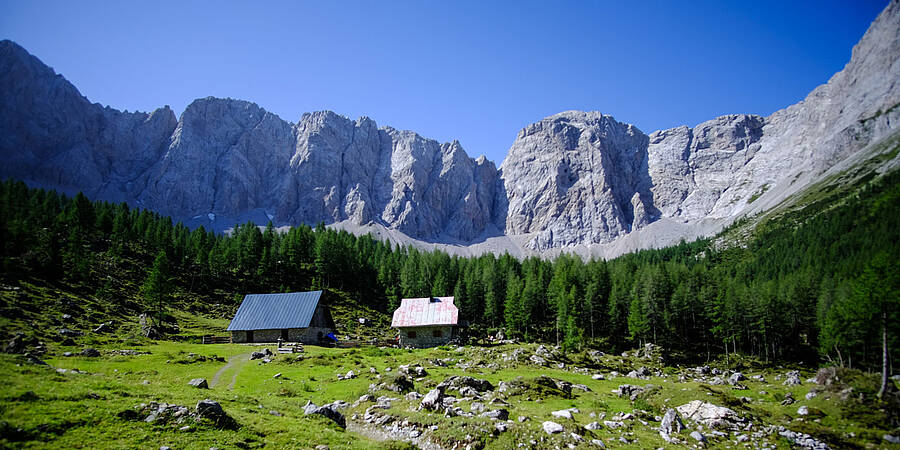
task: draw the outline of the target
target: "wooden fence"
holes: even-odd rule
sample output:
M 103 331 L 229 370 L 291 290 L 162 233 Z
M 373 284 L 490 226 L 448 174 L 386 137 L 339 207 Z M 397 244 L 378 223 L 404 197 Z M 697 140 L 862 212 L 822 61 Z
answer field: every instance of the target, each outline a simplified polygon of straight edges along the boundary
M 232 342 L 231 336 L 216 336 L 208 335 L 202 337 L 202 344 L 227 344 Z

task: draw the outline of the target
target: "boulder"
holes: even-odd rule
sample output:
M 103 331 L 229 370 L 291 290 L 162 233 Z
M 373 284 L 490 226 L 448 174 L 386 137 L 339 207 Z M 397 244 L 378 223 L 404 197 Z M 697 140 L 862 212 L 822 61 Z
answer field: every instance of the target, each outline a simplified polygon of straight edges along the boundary
M 741 372 L 736 372 L 729 376 L 727 380 L 729 384 L 733 385 L 737 385 L 740 381 L 743 381 L 747 379 Z
M 542 425 L 543 430 L 548 434 L 554 434 L 563 432 L 565 430 L 561 424 L 551 421 L 545 421 Z
M 725 428 L 734 429 L 738 428 L 747 421 L 736 414 L 736 412 L 728 408 L 719 406 L 698 400 L 694 400 L 686 404 L 677 407 L 677 412 L 687 419 L 700 423 L 711 428 Z
M 82 349 L 81 356 L 90 357 L 100 357 L 101 353 L 97 350 L 93 348 L 89 347 Z
M 673 441 L 670 434 L 679 433 L 686 428 L 676 410 L 669 408 L 666 412 L 662 419 L 659 431 L 662 438 L 668 442 L 672 443 Z
M 620 385 L 617 390 L 617 394 L 621 397 L 627 397 L 633 401 L 639 396 L 645 392 L 644 388 L 640 386 L 626 384 L 624 385 Z
M 141 334 L 145 337 L 151 339 L 155 339 L 159 337 L 159 332 L 149 315 L 145 314 L 140 314 L 139 319 L 141 330 Z
M 462 392 L 462 389 L 466 387 L 473 389 L 477 392 L 480 393 L 494 390 L 494 386 L 487 380 L 474 378 L 469 376 L 451 376 L 440 383 L 437 387 L 446 390 L 456 390 Z
M 196 410 L 199 417 L 209 419 L 218 422 L 227 416 L 224 410 L 218 402 L 209 399 L 205 399 L 198 402 L 196 406 Z
M 582 428 L 584 428 L 591 431 L 598 430 L 602 428 L 602 425 L 598 422 L 594 421 L 587 424 Z
M 333 421 L 342 428 L 346 428 L 346 420 L 342 413 L 338 411 L 339 407 L 333 403 L 321 406 L 318 406 L 309 401 L 304 408 L 304 414 L 307 415 L 316 414 L 321 415 Z
M 444 393 L 442 388 L 435 388 L 427 393 L 423 399 L 421 403 L 421 408 L 428 410 L 435 411 L 441 409 L 443 405 Z
M 677 433 L 682 431 L 686 428 L 678 413 L 675 409 L 670 408 L 665 413 L 661 421 L 660 430 L 670 434 L 673 433 Z
M 388 381 L 385 387 L 386 389 L 397 392 L 408 392 L 414 390 L 414 385 L 412 380 L 406 375 L 402 374 L 398 374 Z
M 202 378 L 196 378 L 189 381 L 188 385 L 195 387 L 199 389 L 208 389 L 209 387 L 206 379 Z
M 4 350 L 5 353 L 9 353 L 20 354 L 24 352 L 26 345 L 25 341 L 24 334 L 18 331 L 8 342 Z
M 570 420 L 573 420 L 573 415 L 571 410 L 570 409 L 566 409 L 564 410 L 553 411 L 552 410 L 551 415 L 555 417 L 562 418 Z

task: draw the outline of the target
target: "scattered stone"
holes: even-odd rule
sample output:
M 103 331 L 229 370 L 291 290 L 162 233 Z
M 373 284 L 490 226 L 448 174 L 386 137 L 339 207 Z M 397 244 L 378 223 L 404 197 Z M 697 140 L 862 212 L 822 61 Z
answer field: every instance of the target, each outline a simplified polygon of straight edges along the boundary
M 95 333 L 104 333 L 111 332 L 112 330 L 112 322 L 106 322 L 101 324 L 97 327 L 93 329 L 94 334 Z
M 562 418 L 570 420 L 574 420 L 573 419 L 572 411 L 568 409 L 564 410 L 560 410 L 551 412 L 551 415 L 555 417 Z
M 499 420 L 506 421 L 509 417 L 509 412 L 505 409 L 499 409 L 493 410 L 486 411 L 480 414 L 481 417 L 489 418 L 495 420 Z
M 195 387 L 199 389 L 208 389 L 208 384 L 206 379 L 202 378 L 196 378 L 191 380 L 190 380 L 188 384 Z
M 817 397 L 818 393 L 815 391 L 811 391 L 806 394 L 805 395 L 805 399 L 810 400 L 816 397 Z
M 594 422 L 589 423 L 583 427 L 587 430 L 592 430 L 590 431 L 601 429 L 602 427 L 599 422 L 594 421 Z
M 97 357 L 101 356 L 100 352 L 96 349 L 89 347 L 85 348 L 84 348 L 80 354 L 81 356 L 90 357 Z
M 398 367 L 398 372 L 412 377 L 417 378 L 427 376 L 427 372 L 424 367 L 423 367 L 418 364 L 414 366 L 402 365 Z
M 391 379 L 385 386 L 386 389 L 397 392 L 408 392 L 414 390 L 414 385 L 412 380 L 406 375 L 402 374 L 398 374 Z
M 802 382 L 799 375 L 799 371 L 791 371 L 786 374 L 786 380 L 782 384 L 786 386 L 797 386 L 802 384 Z
M 273 353 L 267 348 L 265 348 L 261 351 L 256 351 L 252 352 L 250 358 L 251 360 L 264 359 L 268 357 L 273 356 Z
M 507 431 L 509 426 L 507 422 L 498 422 L 495 424 L 495 428 L 498 432 L 502 433 Z
M 555 422 L 549 421 L 545 421 L 542 425 L 543 430 L 548 434 L 553 434 L 560 433 L 564 431 L 564 429 L 562 425 Z
M 618 421 L 613 421 L 607 420 L 603 422 L 604 426 L 611 429 L 615 429 L 620 428 L 625 426 L 624 422 Z
M 82 332 L 75 330 L 66 328 L 62 328 L 57 331 L 60 336 L 72 338 L 82 336 L 83 334 Z
M 809 410 L 807 406 L 800 406 L 797 411 L 797 414 L 803 416 L 809 415 Z
M 784 437 L 799 447 L 817 450 L 826 450 L 831 448 L 827 444 L 814 438 L 807 434 L 792 431 L 780 426 L 779 429 L 779 435 Z
M 884 435 L 883 436 L 883 440 L 893 444 L 900 444 L 900 437 L 895 436 L 886 434 Z
M 581 384 L 573 384 L 572 387 L 572 389 L 576 389 L 585 392 L 591 392 L 591 390 L 588 386 Z
M 605 379 L 604 375 L 600 374 L 594 374 L 593 376 L 592 374 L 592 379 L 595 380 L 605 380 Z
M 272 410 L 268 412 L 270 415 L 278 417 L 282 417 L 283 415 L 283 414 L 276 410 Z
M 35 356 L 29 353 L 27 353 L 23 356 L 25 356 L 27 362 L 31 364 L 38 365 L 48 366 L 48 364 L 42 360 Z
M 796 401 L 793 396 L 792 392 L 789 391 L 785 394 L 784 399 L 781 403 L 782 406 L 787 406 L 792 405 Z
M 527 421 L 531 419 L 530 418 L 526 416 L 518 416 L 517 421 L 518 419 L 518 422 L 522 423 Z
M 699 432 L 697 431 L 693 431 L 690 433 L 690 437 L 691 437 L 696 440 L 696 441 L 705 443 L 707 440 L 705 436 Z

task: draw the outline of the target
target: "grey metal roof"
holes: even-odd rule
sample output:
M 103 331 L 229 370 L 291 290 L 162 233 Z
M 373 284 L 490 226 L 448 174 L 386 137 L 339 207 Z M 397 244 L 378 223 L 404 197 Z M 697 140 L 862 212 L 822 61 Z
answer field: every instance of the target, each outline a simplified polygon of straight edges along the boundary
M 304 328 L 308 327 L 321 297 L 322 291 L 286 293 L 276 294 L 252 294 L 246 295 L 227 329 L 228 331 L 245 330 Z

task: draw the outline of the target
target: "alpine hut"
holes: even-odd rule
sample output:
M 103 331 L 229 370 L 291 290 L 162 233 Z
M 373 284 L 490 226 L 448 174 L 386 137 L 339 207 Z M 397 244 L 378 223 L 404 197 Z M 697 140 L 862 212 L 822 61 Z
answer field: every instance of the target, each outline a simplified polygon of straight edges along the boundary
M 399 329 L 399 346 L 420 347 L 430 347 L 445 344 L 456 336 L 458 321 L 458 310 L 454 303 L 454 297 L 430 297 L 426 298 L 403 298 L 400 307 L 393 313 L 392 326 Z
M 275 342 L 280 339 L 286 342 L 301 342 L 307 344 L 316 344 L 322 342 L 328 334 L 333 332 L 334 326 L 330 313 L 321 301 L 322 291 L 267 294 L 252 294 L 246 295 L 227 329 L 232 335 L 232 343 L 260 343 Z

